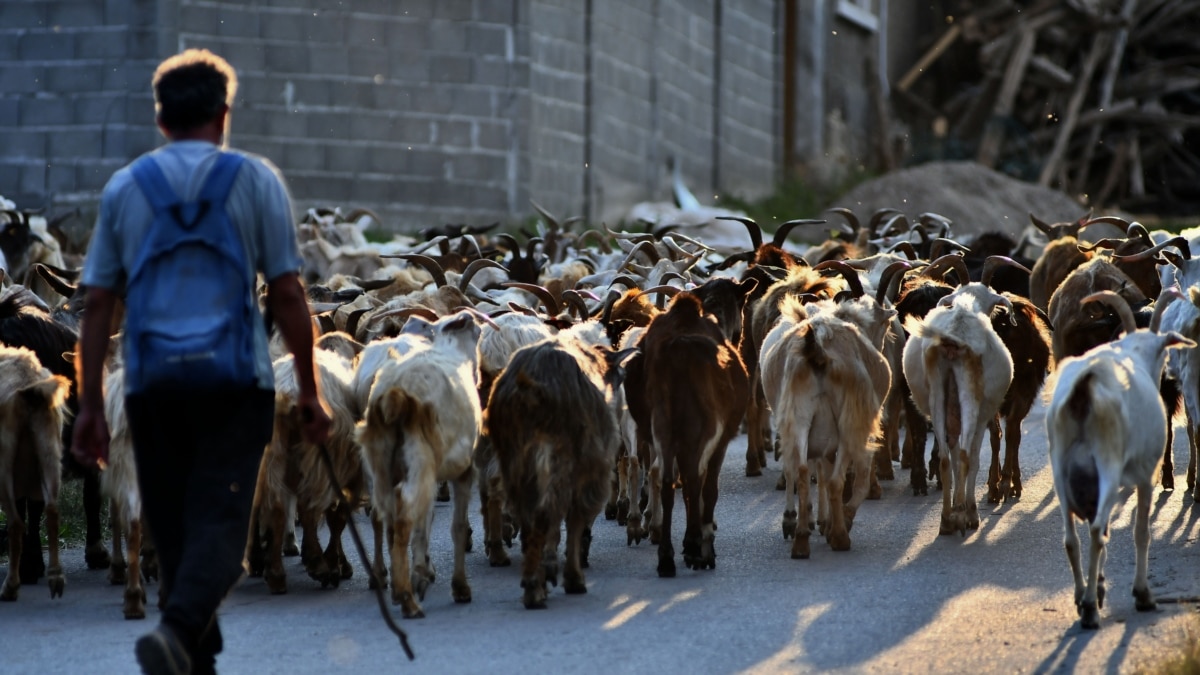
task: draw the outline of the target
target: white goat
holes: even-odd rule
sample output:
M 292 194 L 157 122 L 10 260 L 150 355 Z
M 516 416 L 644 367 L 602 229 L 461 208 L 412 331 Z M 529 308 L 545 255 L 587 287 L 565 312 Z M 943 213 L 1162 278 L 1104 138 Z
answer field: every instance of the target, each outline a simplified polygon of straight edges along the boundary
M 63 596 L 65 580 L 59 557 L 59 512 L 57 502 L 61 479 L 62 433 L 70 384 L 66 378 L 53 374 L 40 363 L 32 350 L 0 346 L 0 507 L 6 516 L 9 530 L 9 569 L 0 592 L 0 601 L 16 601 L 20 587 L 19 568 L 26 527 L 16 507 L 17 500 L 24 498 L 44 502 L 49 554 L 47 578 L 52 598 Z
M 1101 301 L 1113 306 L 1121 317 L 1125 333 L 1119 340 L 1099 346 L 1081 356 L 1064 359 L 1047 394 L 1049 403 L 1045 420 L 1055 489 L 1064 519 L 1064 543 L 1074 579 L 1076 604 L 1082 628 L 1099 628 L 1099 612 L 1105 596 L 1102 571 L 1112 508 L 1128 497 L 1129 488 L 1137 488 L 1137 505 L 1134 515 L 1136 568 L 1133 591 L 1137 611 L 1151 611 L 1157 607 L 1148 583 L 1149 512 L 1154 485 L 1164 453 L 1168 420 L 1158 389 L 1168 348 L 1194 348 L 1197 343 L 1175 332 L 1158 333 L 1163 306 L 1179 293 L 1168 290 L 1159 298 L 1149 330 L 1137 330 L 1129 306 L 1116 293 L 1105 291 L 1087 296 L 1084 301 Z M 1089 522 L 1091 541 L 1087 579 L 1083 577 L 1075 518 Z
M 1193 347 L 1170 352 L 1166 367 L 1168 374 L 1179 382 L 1183 394 L 1189 450 L 1189 460 L 1187 472 L 1187 486 L 1195 498 L 1196 475 L 1200 453 L 1198 446 L 1200 442 L 1200 350 Z M 1174 264 L 1163 266 L 1163 270 L 1173 270 L 1172 278 L 1164 283 L 1164 289 L 1174 285 L 1186 295 L 1186 302 L 1172 302 L 1163 310 L 1160 329 L 1164 332 L 1177 332 L 1194 341 L 1200 341 L 1200 258 L 1185 260 L 1176 256 L 1170 256 Z
M 365 492 L 361 456 L 354 442 L 353 433 L 358 414 L 352 387 L 353 371 L 349 359 L 332 351 L 318 348 L 312 351 L 323 397 L 330 410 L 333 425 L 325 445 L 330 454 L 338 480 L 349 495 L 335 493 L 318 447 L 302 439 L 300 413 L 296 405 L 298 393 L 292 355 L 284 356 L 274 362 L 276 398 L 273 436 L 264 453 L 255 497 L 247 557 L 253 561 L 261 555 L 258 537 L 264 537 L 266 559 L 264 577 L 271 592 L 275 594 L 287 593 L 286 573 L 282 563 L 283 539 L 290 525 L 288 520 L 289 500 L 294 497 L 303 532 L 301 547 L 302 560 L 310 577 L 326 586 L 337 586 L 340 580 L 349 578 L 352 572 L 342 550 L 340 538 L 346 522 Z M 316 533 L 323 514 L 330 530 L 330 542 L 322 553 Z
M 886 310 L 869 322 L 876 336 L 839 317 L 838 313 L 864 313 L 876 305 L 869 297 L 843 304 L 825 300 L 805 306 L 793 296 L 780 303 L 780 318 L 763 342 L 761 364 L 763 388 L 779 435 L 786 489 L 783 529 L 785 537 L 793 537 L 792 558 L 809 558 L 810 515 L 809 474 L 811 463 L 817 466 L 820 530 L 835 551 L 850 549 L 849 530 L 856 512 L 868 493 L 870 461 L 874 450 L 870 439 L 879 435 L 882 404 L 890 388 L 891 372 L 879 348 L 894 310 Z M 843 512 L 842 491 L 848 472 L 854 473 L 853 493 Z M 798 515 L 793 500 L 798 489 L 800 505 Z
M 454 503 L 452 529 L 455 568 L 451 588 L 455 602 L 470 602 L 471 596 L 465 568 L 465 554 L 469 537 L 467 512 L 472 476 L 472 452 L 480 432 L 482 413 L 478 394 L 480 329 L 474 314 L 463 311 L 441 319 L 433 325 L 433 340 L 385 362 L 376 374 L 363 419 L 355 431 L 372 481 L 371 504 L 391 536 L 392 598 L 408 619 L 425 616 L 417 598 L 422 599 L 435 574 L 427 552 L 432 520 L 432 504 L 439 481 L 453 481 Z M 413 566 L 410 573 L 408 553 L 411 540 Z
M 945 298 L 921 320 L 910 317 L 905 326 L 911 336 L 905 346 L 903 370 L 915 403 L 924 414 L 930 417 L 939 448 L 943 501 L 940 534 L 949 534 L 978 528 L 979 521 L 975 490 L 981 443 L 989 421 L 998 413 L 1014 374 L 1012 358 L 992 327 L 989 316 L 997 305 L 1002 305 L 1012 314 L 1011 303 L 982 284 L 973 282 L 964 285 Z

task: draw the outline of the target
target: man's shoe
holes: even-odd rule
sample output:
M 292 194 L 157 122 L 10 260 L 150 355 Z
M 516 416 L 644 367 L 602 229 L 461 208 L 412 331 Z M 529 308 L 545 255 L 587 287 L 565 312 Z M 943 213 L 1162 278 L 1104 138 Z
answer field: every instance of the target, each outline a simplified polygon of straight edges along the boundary
M 138 639 L 135 646 L 136 657 L 144 675 L 190 675 L 192 667 L 191 660 L 181 641 L 169 628 L 161 625 L 154 630 Z

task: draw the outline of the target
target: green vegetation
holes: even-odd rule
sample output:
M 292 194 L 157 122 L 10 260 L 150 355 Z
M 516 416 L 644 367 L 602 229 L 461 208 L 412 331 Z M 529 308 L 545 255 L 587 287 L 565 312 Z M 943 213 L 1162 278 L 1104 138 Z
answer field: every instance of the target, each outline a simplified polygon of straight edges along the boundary
M 1137 672 L 1150 673 L 1157 675 L 1195 675 L 1200 672 L 1200 619 L 1193 618 L 1192 626 L 1182 644 L 1175 648 L 1169 648 L 1173 653 L 1147 668 L 1142 668 Z
M 767 232 L 773 232 L 781 223 L 798 218 L 819 218 L 824 208 L 859 184 L 876 177 L 875 173 L 862 169 L 852 170 L 840 181 L 832 185 L 822 185 L 817 182 L 797 176 L 788 178 L 781 182 L 772 193 L 760 199 L 749 200 L 736 195 L 724 195 L 717 203 L 725 208 L 743 210 Z
M 85 544 L 86 528 L 82 498 L 83 484 L 81 480 L 63 481 L 60 488 L 59 501 L 60 520 L 59 535 L 60 547 L 65 548 L 80 547 Z M 101 511 L 101 524 L 108 524 L 108 505 L 103 503 Z M 8 549 L 0 546 L 0 561 L 7 561 Z M 0 512 L 0 528 L 5 527 L 7 523 L 6 516 Z M 44 530 L 41 534 L 42 545 L 47 546 Z

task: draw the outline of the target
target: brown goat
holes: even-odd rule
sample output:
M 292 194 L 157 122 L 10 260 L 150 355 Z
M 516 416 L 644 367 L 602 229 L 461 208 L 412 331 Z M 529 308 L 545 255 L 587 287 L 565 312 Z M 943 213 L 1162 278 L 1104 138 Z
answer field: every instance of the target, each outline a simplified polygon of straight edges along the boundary
M 675 468 L 679 470 L 687 517 L 683 546 L 684 563 L 692 569 L 715 568 L 713 513 L 718 496 L 718 477 L 728 442 L 738 431 L 748 400 L 748 376 L 735 346 L 729 342 L 711 317 L 704 314 L 700 298 L 688 291 L 677 295 L 669 308 L 649 325 L 642 343 L 645 362 L 647 398 L 651 406 L 651 430 L 657 459 L 662 469 L 661 483 L 663 508 L 657 570 L 660 577 L 674 577 L 676 570 L 670 532 L 674 499 Z
M 492 388 L 485 419 L 485 431 L 495 450 L 511 510 L 518 520 L 522 535 L 522 582 L 525 606 L 529 609 L 546 607 L 547 583 L 557 584 L 559 535 L 562 522 L 566 520 L 567 538 L 563 588 L 569 594 L 587 593 L 582 569 L 586 567 L 591 525 L 608 500 L 613 462 L 620 441 L 614 407 L 621 378 L 620 362 L 629 352 L 605 356 L 572 336 L 560 335 L 518 350 Z

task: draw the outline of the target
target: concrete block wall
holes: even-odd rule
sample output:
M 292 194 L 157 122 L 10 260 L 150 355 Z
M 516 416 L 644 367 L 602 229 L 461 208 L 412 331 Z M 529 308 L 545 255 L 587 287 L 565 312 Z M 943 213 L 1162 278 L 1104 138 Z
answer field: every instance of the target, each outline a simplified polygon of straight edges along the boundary
M 563 216 L 584 214 L 614 222 L 636 201 L 670 198 L 666 157 L 679 156 L 689 185 L 706 202 L 719 191 L 752 196 L 770 191 L 778 172 L 777 49 L 773 36 L 779 0 L 429 0 L 332 2 L 328 0 L 12 0 L 0 4 L 0 193 L 30 207 L 94 203 L 112 171 L 162 142 L 154 126 L 149 79 L 158 60 L 187 47 L 208 47 L 231 61 L 242 82 L 232 116 L 232 145 L 266 156 L 282 169 L 300 210 L 316 205 L 365 206 L 378 210 L 392 229 L 407 230 L 450 222 L 516 221 L 531 215 L 530 197 Z
M 17 202 L 22 209 L 93 202 L 113 171 L 156 143 L 149 84 L 157 54 L 157 2 L 153 0 L 12 0 L 0 3 L 0 194 Z

